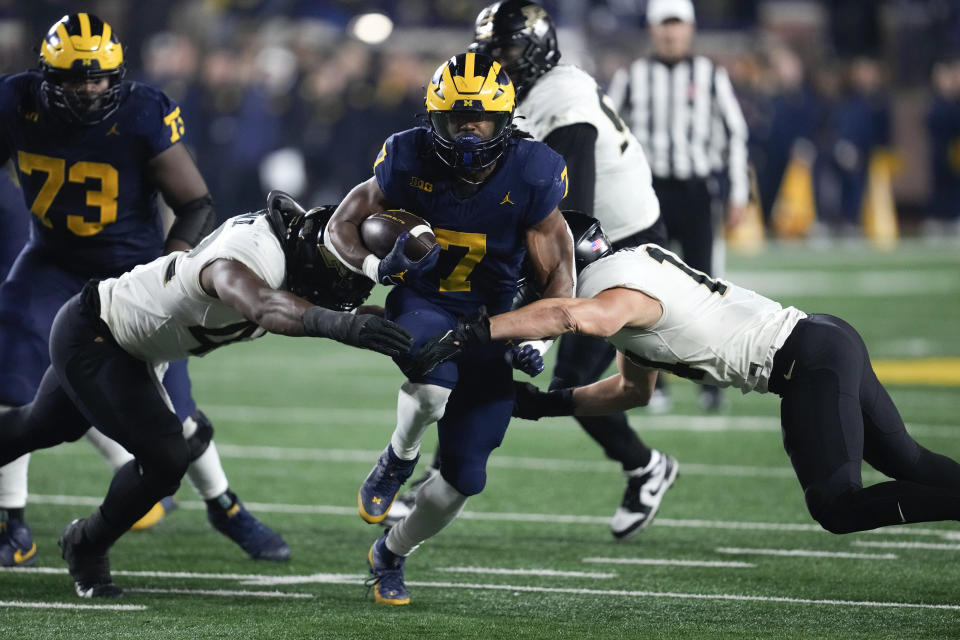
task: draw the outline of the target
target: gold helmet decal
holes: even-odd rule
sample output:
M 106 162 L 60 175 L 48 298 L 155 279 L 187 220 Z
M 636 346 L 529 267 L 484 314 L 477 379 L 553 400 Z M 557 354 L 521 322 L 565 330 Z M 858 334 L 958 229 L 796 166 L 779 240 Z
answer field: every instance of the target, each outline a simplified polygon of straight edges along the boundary
M 90 14 L 84 13 L 66 15 L 51 27 L 45 37 L 40 49 L 40 61 L 54 70 L 88 72 L 105 72 L 118 69 L 123 63 L 122 47 L 109 24 Z
M 436 111 L 476 111 L 513 113 L 515 105 L 515 91 L 512 83 L 499 63 L 484 55 L 473 53 L 466 53 L 452 57 L 437 69 L 427 89 L 425 101 L 428 113 Z

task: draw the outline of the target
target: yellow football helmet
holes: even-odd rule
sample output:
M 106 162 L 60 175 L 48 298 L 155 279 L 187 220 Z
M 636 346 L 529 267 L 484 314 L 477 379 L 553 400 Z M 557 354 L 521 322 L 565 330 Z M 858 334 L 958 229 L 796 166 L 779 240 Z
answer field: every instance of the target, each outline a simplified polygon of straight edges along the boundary
M 64 16 L 50 28 L 41 45 L 39 64 L 43 77 L 41 92 L 45 105 L 70 121 L 91 124 L 101 122 L 115 111 L 120 101 L 120 87 L 125 71 L 122 47 L 111 26 L 92 14 L 77 13 Z M 82 89 L 79 85 L 103 78 L 109 79 L 108 89 L 99 92 Z
M 510 78 L 498 62 L 483 54 L 470 52 L 454 56 L 437 69 L 427 89 L 425 101 L 436 153 L 445 164 L 457 169 L 474 170 L 489 166 L 502 155 L 512 132 L 512 121 L 515 105 L 515 90 Z M 460 123 L 487 119 L 494 123 L 493 134 L 485 139 L 468 132 L 456 132 Z

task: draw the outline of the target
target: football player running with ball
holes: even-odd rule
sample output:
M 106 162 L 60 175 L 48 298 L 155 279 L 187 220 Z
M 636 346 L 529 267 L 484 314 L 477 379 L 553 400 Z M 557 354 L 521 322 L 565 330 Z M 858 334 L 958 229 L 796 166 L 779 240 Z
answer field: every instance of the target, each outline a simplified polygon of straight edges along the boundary
M 33 215 L 31 237 L 0 288 L 0 411 L 30 403 L 50 362 L 48 343 L 56 311 L 91 278 L 115 277 L 168 251 L 190 249 L 213 228 L 217 217 L 206 185 L 183 142 L 185 131 L 179 107 L 161 92 L 138 82 L 124 82 L 125 69 L 122 45 L 108 23 L 89 13 L 66 14 L 49 29 L 40 46 L 39 70 L 0 77 L 0 165 L 13 158 L 26 203 Z M 190 481 L 207 504 L 208 521 L 253 558 L 280 561 L 289 559 L 290 549 L 282 537 L 251 515 L 230 489 L 212 438 L 213 426 L 195 404 L 185 361 L 171 363 L 163 380 L 191 447 Z M 22 566 L 34 563 L 37 549 L 25 520 L 28 455 L 0 469 L 0 566 Z M 132 454 L 92 428 L 86 435 L 116 470 L 131 462 Z M 156 198 L 158 190 L 176 215 L 174 224 L 164 239 Z M 137 526 L 149 526 L 165 513 L 159 503 Z
M 840 534 L 899 524 L 960 519 L 960 463 L 922 447 L 909 435 L 892 400 L 875 375 L 863 339 L 849 324 L 832 315 L 808 314 L 690 268 L 672 252 L 651 244 L 612 253 L 586 267 L 577 283 L 578 299 L 541 300 L 514 311 L 487 319 L 475 317 L 461 320 L 457 328 L 429 341 L 418 354 L 412 371 L 424 371 L 467 348 L 477 348 L 494 340 L 574 333 L 602 337 L 616 347 L 619 373 L 590 385 L 544 392 L 525 382 L 517 394 L 517 415 L 531 419 L 561 415 L 601 415 L 647 404 L 659 369 L 696 381 L 780 395 L 783 442 L 802 488 L 809 513 L 825 530 Z M 894 480 L 864 487 L 860 473 L 863 460 Z
M 573 242 L 557 205 L 568 190 L 564 160 L 545 145 L 525 139 L 512 125 L 515 99 L 514 86 L 498 62 L 478 52 L 455 55 L 437 69 L 426 91 L 428 124 L 389 136 L 374 164 L 374 177 L 352 189 L 331 219 L 325 243 L 347 266 L 381 284 L 395 285 L 385 302 L 386 317 L 407 328 L 414 335 L 414 349 L 434 334 L 455 328 L 459 315 L 477 313 L 482 307 L 500 312 L 510 309 L 525 255 L 532 266 L 534 280 L 545 297 L 573 295 Z M 415 469 L 424 430 L 437 421 L 441 471 L 423 484 L 411 513 L 371 546 L 368 557 L 376 602 L 400 605 L 410 602 L 404 583 L 404 558 L 455 519 L 469 496 L 479 494 L 485 486 L 487 459 L 504 437 L 514 403 L 512 372 L 503 345 L 484 345 L 423 375 L 409 375 L 398 395 L 397 424 L 389 444 L 358 492 L 359 513 L 368 523 L 382 522 L 402 485 Z M 402 207 L 431 223 L 439 245 L 418 262 L 412 262 L 403 255 L 404 234 L 381 261 L 362 244 L 358 226 L 373 213 Z M 405 370 L 410 360 L 402 357 L 397 363 Z
M 92 424 L 136 456 L 116 473 L 101 505 L 86 518 L 74 521 L 66 528 L 59 542 L 79 597 L 104 597 L 121 595 L 110 574 L 108 550 L 159 498 L 175 492 L 193 456 L 195 443 L 183 437 L 183 428 L 160 381 L 168 364 L 238 341 L 255 339 L 269 332 L 290 336 L 323 337 L 396 357 L 409 352 L 411 337 L 403 328 L 376 315 L 348 313 L 362 303 L 373 286 L 367 279 L 347 271 L 322 245 L 322 233 L 334 206 L 304 211 L 284 193 L 271 192 L 267 209 L 230 218 L 189 252 L 176 251 L 115 278 L 89 282 L 61 308 L 54 321 L 50 339 L 51 364 L 32 403 L 0 413 L 0 464 L 31 451 L 78 439 Z

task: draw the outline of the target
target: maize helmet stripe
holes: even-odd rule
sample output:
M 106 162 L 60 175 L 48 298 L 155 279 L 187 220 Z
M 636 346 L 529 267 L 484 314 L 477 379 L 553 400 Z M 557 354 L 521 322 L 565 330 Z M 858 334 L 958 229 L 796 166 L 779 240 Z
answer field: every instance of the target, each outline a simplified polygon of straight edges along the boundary
M 452 58 L 438 69 L 431 80 L 426 96 L 427 111 L 474 110 L 481 111 L 512 112 L 515 106 L 515 96 L 513 87 L 499 63 L 486 58 L 478 64 L 477 53 L 466 53 Z M 472 100 L 469 106 L 464 104 L 463 100 Z
M 119 68 L 123 61 L 122 47 L 112 31 L 111 26 L 98 18 L 85 13 L 64 16 L 50 29 L 43 41 L 40 53 L 41 62 L 57 70 L 88 69 L 94 71 L 107 71 Z

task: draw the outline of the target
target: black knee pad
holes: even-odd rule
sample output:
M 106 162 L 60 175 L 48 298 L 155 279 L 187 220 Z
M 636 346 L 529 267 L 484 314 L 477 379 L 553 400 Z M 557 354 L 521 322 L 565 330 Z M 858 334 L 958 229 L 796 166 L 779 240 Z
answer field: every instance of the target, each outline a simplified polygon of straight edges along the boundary
M 189 448 L 187 443 L 182 437 L 169 436 L 150 443 L 150 454 L 137 457 L 143 481 L 158 491 L 160 496 L 171 495 L 179 488 L 180 481 L 186 472 L 191 460 L 189 456 Z
M 214 429 L 212 424 L 205 414 L 198 409 L 190 416 L 197 424 L 197 430 L 186 441 L 188 445 L 189 449 L 190 462 L 197 460 L 208 448 L 214 434 Z
M 848 533 L 857 530 L 851 518 L 846 498 L 854 488 L 845 488 L 839 491 L 828 488 L 814 486 L 808 488 L 805 492 L 805 500 L 811 516 L 827 531 L 836 534 Z

